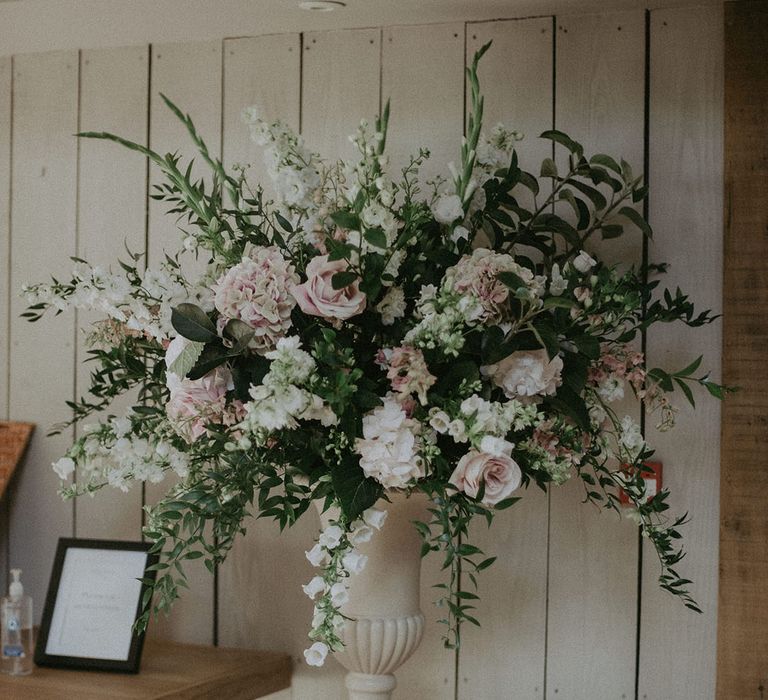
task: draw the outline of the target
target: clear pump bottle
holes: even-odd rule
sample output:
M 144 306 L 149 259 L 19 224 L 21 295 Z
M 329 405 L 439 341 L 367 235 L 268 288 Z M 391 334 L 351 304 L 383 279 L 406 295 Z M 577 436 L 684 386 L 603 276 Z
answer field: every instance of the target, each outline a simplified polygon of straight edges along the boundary
M 9 595 L 0 601 L 0 649 L 1 653 L 0 666 L 3 672 L 13 675 L 25 675 L 31 673 L 33 668 L 33 617 L 32 598 L 24 594 L 23 586 L 20 581 L 21 569 L 11 569 L 12 582 L 9 587 Z

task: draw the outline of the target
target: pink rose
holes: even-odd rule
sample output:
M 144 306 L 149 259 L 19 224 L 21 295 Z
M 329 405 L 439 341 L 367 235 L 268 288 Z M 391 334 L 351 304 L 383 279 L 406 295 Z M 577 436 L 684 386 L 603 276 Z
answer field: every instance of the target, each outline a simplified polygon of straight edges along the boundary
M 349 268 L 345 260 L 329 261 L 327 254 L 312 259 L 306 267 L 307 281 L 291 288 L 291 292 L 304 313 L 328 319 L 346 320 L 362 312 L 366 305 L 366 295 L 359 290 L 359 279 L 341 289 L 333 289 L 332 278 L 336 273 L 345 271 Z
M 507 454 L 493 455 L 475 450 L 471 450 L 460 459 L 448 482 L 470 497 L 476 497 L 482 483 L 486 484 L 482 503 L 488 506 L 493 506 L 506 498 L 520 486 L 522 474 L 518 464 Z

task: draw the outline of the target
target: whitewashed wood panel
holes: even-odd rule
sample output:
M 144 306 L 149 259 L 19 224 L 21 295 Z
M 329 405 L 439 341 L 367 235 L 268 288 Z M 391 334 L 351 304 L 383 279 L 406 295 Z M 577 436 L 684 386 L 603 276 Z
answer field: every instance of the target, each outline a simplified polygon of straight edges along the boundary
M 12 78 L 12 58 L 0 58 L 0 268 L 2 272 L 4 283 L 0 283 L 0 419 L 6 419 L 8 410 L 8 363 L 9 349 L 8 342 L 10 290 L 7 283 L 10 260 L 10 181 Z M 4 580 L 0 575 L 0 581 Z
M 542 698 L 544 693 L 548 510 L 548 497 L 534 486 L 521 493 L 523 499 L 510 509 L 498 514 L 491 531 L 478 521 L 472 540 L 490 556 L 498 556 L 497 562 L 479 575 L 481 601 L 477 607 L 477 616 L 482 625 L 481 630 L 466 624 L 460 657 L 459 688 L 460 698 Z M 500 122 L 527 135 L 519 149 L 521 166 L 536 173 L 540 160 L 552 153 L 550 144 L 537 138 L 538 134 L 552 126 L 553 89 L 552 78 L 552 18 L 467 24 L 467 62 L 475 51 L 491 39 L 493 44 L 481 63 L 479 74 L 481 89 L 485 96 L 485 129 Z
M 78 192 L 78 257 L 119 272 L 116 257 L 127 259 L 126 246 L 134 253 L 144 253 L 145 247 L 147 162 L 135 153 L 110 143 L 82 139 L 79 145 Z M 83 51 L 81 57 L 80 98 L 80 131 L 108 131 L 139 143 L 147 143 L 149 57 L 148 46 Z M 128 494 L 107 486 L 93 497 L 78 500 L 76 527 L 77 537 L 137 540 L 141 538 L 142 506 L 141 486 L 137 484 Z M 88 348 L 85 340 L 90 324 L 104 317 L 95 313 L 78 312 L 76 395 L 81 396 L 89 389 L 93 364 L 86 362 Z M 135 396 L 118 397 L 107 412 L 120 415 L 132 404 Z
M 224 41 L 224 163 L 230 169 L 233 164 L 248 165 L 248 179 L 263 186 L 268 197 L 274 196 L 274 190 L 267 176 L 262 149 L 251 140 L 249 130 L 242 120 L 242 109 L 256 105 L 264 119 L 270 122 L 280 120 L 296 131 L 300 130 L 301 38 L 299 34 L 283 34 L 230 40 Z
M 314 32 L 305 34 L 303 44 L 302 117 L 302 134 L 312 149 L 327 158 L 349 158 L 357 154 L 347 137 L 357 130 L 361 119 L 365 118 L 372 124 L 379 111 L 380 95 L 381 29 L 363 29 L 328 32 Z
M 221 42 L 153 45 L 151 50 L 150 147 L 160 153 L 179 152 L 188 164 L 190 158 L 195 158 L 194 176 L 207 176 L 206 167 L 197 155 L 185 128 L 167 108 L 158 94 L 163 93 L 185 112 L 191 114 L 197 128 L 213 154 L 219 154 L 221 134 Z M 198 559 L 185 565 L 190 589 L 183 591 L 170 616 L 157 621 L 156 630 L 159 636 L 185 642 L 211 643 L 213 634 L 213 577 Z M 148 264 L 155 267 L 162 259 L 163 250 L 178 251 L 182 236 L 172 215 L 166 215 L 167 205 L 152 200 L 149 205 Z M 146 502 L 151 505 L 162 496 L 170 485 L 170 479 L 160 484 L 146 486 Z M 197 261 L 187 256 L 182 267 L 193 276 L 201 270 L 204 260 Z M 158 171 L 150 168 L 150 183 L 158 182 Z
M 244 523 L 248 533 L 239 539 L 220 571 L 220 598 L 221 644 L 279 650 L 290 652 L 297 664 L 303 663 L 303 651 L 308 645 L 308 634 L 313 604 L 303 593 L 300 585 L 312 577 L 303 552 L 311 547 L 319 526 L 316 514 L 308 511 L 297 525 L 281 534 L 274 521 L 249 519 Z M 269 120 L 280 119 L 295 130 L 299 128 L 300 102 L 300 36 L 292 34 L 225 41 L 224 56 L 224 135 L 223 148 L 225 164 L 250 162 L 249 179 L 253 182 L 264 182 L 266 176 L 260 149 L 250 141 L 248 129 L 241 121 L 241 110 L 256 103 Z M 279 583 L 275 577 L 275 566 L 280 568 Z
M 611 511 L 604 511 L 584 503 L 584 483 L 575 476 L 567 485 L 553 488 L 551 495 L 547 691 L 568 698 L 628 698 L 633 695 L 635 678 L 636 614 L 638 538 L 636 525 Z M 557 18 L 556 126 L 584 145 L 588 156 L 599 152 L 626 159 L 638 174 L 642 172 L 644 144 L 645 19 L 643 11 Z M 589 251 L 598 250 L 607 262 L 641 265 L 642 259 L 642 236 L 631 227 L 623 238 L 607 241 L 590 240 Z M 614 406 L 619 415 L 629 414 L 639 421 L 639 406 L 633 398 Z M 567 167 L 565 156 L 559 160 L 560 167 Z
M 12 59 L 8 57 L 0 59 L 0 419 L 8 419 L 9 349 L 10 337 L 9 333 L 10 291 L 8 284 L 10 245 L 9 217 L 10 213 L 10 169 L 11 133 Z M 6 590 L 8 583 L 9 524 L 9 495 L 0 504 L 0 590 Z
M 382 36 L 382 103 L 391 98 L 391 113 L 387 149 L 391 158 L 390 172 L 397 173 L 421 147 L 428 147 L 433 155 L 422 171 L 422 183 L 438 174 L 448 177 L 447 162 L 458 161 L 463 126 L 464 80 L 464 27 L 460 23 L 429 26 L 386 28 Z M 440 571 L 441 557 L 437 555 L 425 558 L 422 567 L 421 607 L 426 619 L 424 639 L 414 655 L 397 675 L 403 697 L 428 697 L 437 700 L 454 698 L 455 654 L 442 645 L 443 626 L 435 622 L 444 616 L 444 611 L 433 605 L 439 593 L 433 586 L 446 580 L 446 573 Z
M 71 445 L 72 430 L 51 438 L 44 437 L 51 425 L 68 418 L 69 412 L 64 402 L 73 397 L 74 375 L 74 315 L 49 316 L 34 325 L 18 319 L 26 304 L 18 293 L 24 283 L 46 280 L 50 274 L 65 278 L 70 274 L 75 247 L 77 143 L 73 135 L 77 130 L 78 55 L 76 51 L 15 56 L 13 81 L 12 210 L 10 291 L 12 321 L 10 356 L 10 418 L 38 424 L 23 470 L 18 474 L 11 504 L 10 556 L 12 564 L 24 570 L 25 589 L 37 602 L 44 599 L 58 537 L 73 535 L 73 504 L 63 502 L 57 494 L 58 480 L 49 465 Z M 42 605 L 35 612 L 38 620 Z
M 435 25 L 385 28 L 382 34 L 382 105 L 390 98 L 391 104 L 388 144 L 392 172 L 396 173 L 407 164 L 410 156 L 418 154 L 419 148 L 428 148 L 432 156 L 422 170 L 421 182 L 439 175 L 449 178 L 448 163 L 459 161 L 463 126 L 464 64 L 464 25 L 456 23 Z
M 722 7 L 657 10 L 651 13 L 650 146 L 650 220 L 656 234 L 649 253 L 653 262 L 667 261 L 671 266 L 663 285 L 680 286 L 697 302 L 699 309 L 721 309 L 722 275 L 723 168 L 722 164 L 723 24 Z M 720 406 L 704 392 L 695 391 L 698 408 L 694 413 L 680 394 L 673 402 L 680 407 L 675 430 L 663 434 L 653 431 L 654 417 L 648 417 L 648 436 L 664 466 L 664 478 L 672 493 L 671 506 L 676 513 L 690 512 L 691 524 L 682 529 L 689 554 L 677 567 L 681 574 L 694 581 L 693 592 L 705 613 L 697 616 L 657 587 L 658 566 L 654 552 L 645 544 L 643 566 L 639 698 L 650 700 L 699 700 L 715 696 L 718 553 L 719 464 Z M 720 378 L 721 332 L 719 322 L 706 328 L 689 330 L 680 325 L 654 330 L 648 335 L 649 365 L 679 369 L 701 353 L 714 379 Z

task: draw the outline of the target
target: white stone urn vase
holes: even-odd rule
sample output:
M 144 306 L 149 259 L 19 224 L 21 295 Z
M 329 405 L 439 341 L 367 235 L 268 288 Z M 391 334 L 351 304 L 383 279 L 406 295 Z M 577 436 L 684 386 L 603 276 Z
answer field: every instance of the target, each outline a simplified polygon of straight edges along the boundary
M 375 507 L 389 512 L 381 531 L 376 531 L 370 541 L 357 547 L 368 559 L 365 570 L 350 578 L 349 601 L 340 610 L 347 618 L 342 635 L 346 647 L 334 656 L 349 672 L 345 678 L 350 700 L 389 700 L 396 685 L 395 672 L 414 652 L 423 637 L 424 617 L 420 609 L 421 538 L 413 524 L 414 519 L 424 521 L 428 518 L 428 499 L 425 494 L 415 493 L 408 497 L 401 493 L 389 494 L 391 502 L 379 501 Z M 325 528 L 336 514 L 330 510 L 320 515 L 322 524 Z

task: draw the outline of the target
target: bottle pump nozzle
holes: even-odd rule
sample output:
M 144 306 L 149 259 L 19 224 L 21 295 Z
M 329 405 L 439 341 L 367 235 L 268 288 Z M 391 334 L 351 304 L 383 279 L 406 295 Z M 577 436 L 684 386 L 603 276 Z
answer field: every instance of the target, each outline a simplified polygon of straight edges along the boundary
M 12 599 L 17 599 L 23 596 L 24 590 L 20 578 L 22 571 L 21 569 L 11 569 L 10 573 L 13 579 L 9 587 L 9 594 Z

